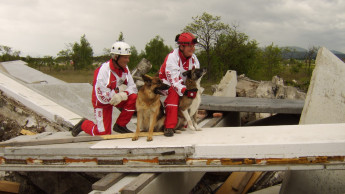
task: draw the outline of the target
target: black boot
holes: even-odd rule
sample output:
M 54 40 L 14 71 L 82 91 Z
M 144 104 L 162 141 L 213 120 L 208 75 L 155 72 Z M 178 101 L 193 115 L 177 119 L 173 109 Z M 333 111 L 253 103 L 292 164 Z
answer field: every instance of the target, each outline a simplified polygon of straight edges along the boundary
M 130 130 L 125 126 L 120 126 L 117 124 L 116 123 L 113 127 L 113 131 L 120 133 L 134 133 Z
M 170 137 L 174 135 L 174 130 L 170 128 L 165 128 L 164 131 L 164 136 Z
M 71 134 L 72 132 L 72 136 L 75 137 L 82 131 L 81 127 L 82 123 L 86 120 L 86 118 L 82 118 L 73 128 Z

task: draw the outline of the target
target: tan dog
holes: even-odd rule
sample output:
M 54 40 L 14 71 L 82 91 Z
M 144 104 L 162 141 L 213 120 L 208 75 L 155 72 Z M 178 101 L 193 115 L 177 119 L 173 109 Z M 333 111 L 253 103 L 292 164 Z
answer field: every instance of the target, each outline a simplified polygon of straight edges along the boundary
M 183 73 L 184 76 L 187 76 L 185 86 L 186 84 L 186 90 L 193 91 L 195 92 L 190 94 L 190 96 L 184 94 L 181 98 L 180 96 L 179 105 L 179 117 L 183 119 L 184 118 L 187 123 L 188 128 L 194 130 L 201 130 L 201 128 L 197 126 L 196 118 L 196 114 L 200 105 L 201 101 L 201 93 L 203 92 L 203 88 L 201 88 L 200 83 L 201 79 L 206 72 L 206 69 L 202 68 L 204 69 L 197 69 L 189 70 Z M 185 122 L 179 122 L 179 123 L 175 129 L 181 129 L 183 126 Z M 195 96 L 192 95 L 197 95 Z
M 149 134 L 146 141 L 151 141 L 153 140 L 152 136 L 154 131 L 162 131 L 164 124 L 164 109 L 161 103 L 160 98 L 160 90 L 167 90 L 170 86 L 165 84 L 157 77 L 151 77 L 147 75 L 143 75 L 142 77 L 145 83 L 140 89 L 138 93 L 136 104 L 137 114 L 137 128 L 134 136 L 132 139 L 133 141 L 138 140 L 140 131 L 149 131 Z

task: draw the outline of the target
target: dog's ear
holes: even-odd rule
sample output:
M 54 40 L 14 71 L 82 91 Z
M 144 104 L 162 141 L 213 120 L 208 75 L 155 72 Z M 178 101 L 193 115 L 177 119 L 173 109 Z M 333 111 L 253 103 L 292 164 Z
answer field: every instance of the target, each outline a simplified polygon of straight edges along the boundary
M 152 77 L 148 76 L 150 75 L 144 74 L 146 75 L 142 75 L 142 77 L 145 83 L 147 84 L 151 84 L 152 80 Z
M 183 76 L 188 76 L 186 77 L 191 78 L 191 70 L 189 70 L 182 73 Z

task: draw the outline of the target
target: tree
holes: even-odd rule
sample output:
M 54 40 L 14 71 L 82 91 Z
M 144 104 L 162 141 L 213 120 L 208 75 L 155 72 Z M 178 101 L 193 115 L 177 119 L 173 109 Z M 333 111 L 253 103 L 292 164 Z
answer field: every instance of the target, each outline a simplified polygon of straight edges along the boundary
M 145 53 L 144 57 L 151 62 L 152 66 L 152 68 L 150 72 L 155 73 L 157 73 L 166 56 L 172 49 L 171 47 L 164 44 L 164 40 L 159 36 L 157 35 L 155 38 L 151 39 L 149 43 L 146 44 L 145 49 Z
M 269 78 L 271 78 L 275 75 L 279 74 L 281 69 L 281 65 L 280 65 L 283 59 L 282 55 L 282 51 L 277 45 L 276 47 L 273 43 L 270 45 L 265 47 L 262 52 L 260 56 L 261 56 L 261 63 L 266 76 Z
M 218 72 L 221 74 L 218 76 L 223 76 L 225 72 L 229 69 L 236 70 L 238 74 L 254 74 L 259 69 L 255 62 L 256 60 L 256 56 L 258 48 L 257 45 L 259 44 L 254 40 L 249 40 L 249 38 L 246 34 L 239 32 L 235 27 L 230 29 L 225 33 L 220 35 L 217 42 L 215 47 L 215 51 L 218 63 L 214 72 Z
M 122 32 L 120 32 L 119 36 L 117 41 L 124 41 L 124 37 Z
M 20 53 L 22 52 L 18 51 L 14 50 L 14 52 L 11 47 L 2 45 L 0 45 L 0 61 L 7 61 L 16 60 L 20 59 Z
M 307 65 L 307 72 L 309 76 L 310 76 L 312 72 L 311 67 L 312 60 L 316 58 L 316 54 L 319 48 L 320 47 L 313 46 L 311 47 L 309 47 L 309 48 L 305 55 L 305 61 Z
M 128 64 L 129 69 L 132 70 L 135 68 L 144 56 L 144 54 L 142 51 L 139 55 L 138 52 L 135 46 L 131 46 L 131 53 L 130 62 Z
M 205 52 L 207 67 L 210 71 L 211 70 L 211 61 L 212 55 L 211 57 L 213 47 L 216 42 L 218 42 L 218 38 L 220 34 L 224 33 L 225 31 L 229 29 L 229 25 L 220 22 L 221 17 L 219 16 L 213 16 L 205 12 L 200 16 L 192 17 L 193 21 L 193 23 L 188 24 L 184 29 L 183 31 L 190 32 L 197 36 L 200 42 L 201 43 L 197 45 Z M 208 73 L 208 78 L 211 73 L 211 72 Z
M 54 59 L 52 56 L 47 55 L 46 57 L 45 55 L 43 59 L 45 66 L 49 67 L 50 72 L 51 71 L 55 64 Z
M 73 46 L 74 45 L 70 44 L 65 47 L 68 47 L 64 50 L 58 51 L 60 52 L 56 55 L 58 56 L 56 59 L 56 60 L 59 64 L 60 62 L 65 64 L 67 66 L 69 65 L 72 59 L 72 54 L 73 54 L 71 49 Z
M 76 42 L 73 44 L 72 49 L 72 58 L 74 69 L 74 70 L 85 69 L 90 68 L 88 67 L 92 66 L 93 58 L 93 52 L 92 48 L 86 38 L 84 33 L 80 40 L 80 44 Z

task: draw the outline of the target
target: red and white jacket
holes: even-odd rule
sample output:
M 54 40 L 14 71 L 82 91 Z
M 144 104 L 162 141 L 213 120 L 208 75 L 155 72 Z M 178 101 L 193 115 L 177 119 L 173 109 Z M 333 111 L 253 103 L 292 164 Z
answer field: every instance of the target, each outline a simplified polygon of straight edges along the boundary
M 188 70 L 196 69 L 200 68 L 200 65 L 198 60 L 195 54 L 188 58 L 185 58 L 181 52 L 180 53 L 179 48 L 175 48 L 172 52 L 168 54 L 165 60 L 160 69 L 159 73 L 159 77 L 163 82 L 164 83 L 169 85 L 173 87 L 178 94 L 179 96 L 183 96 L 184 91 L 186 90 L 186 86 L 184 84 L 186 77 L 182 75 L 182 73 Z
M 93 85 L 92 98 L 92 103 L 94 107 L 109 105 L 109 102 L 114 95 L 119 92 L 119 86 L 123 84 L 127 85 L 127 90 L 123 91 L 130 95 L 138 92 L 137 88 L 132 77 L 128 68 L 124 69 L 117 69 L 114 65 L 112 59 L 107 62 L 103 63 L 100 67 L 95 70 L 94 75 Z

